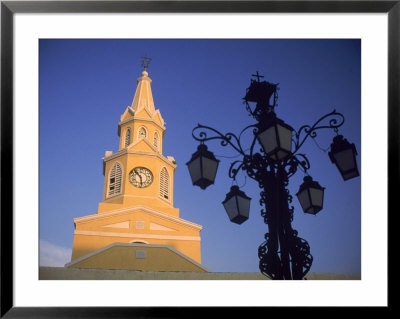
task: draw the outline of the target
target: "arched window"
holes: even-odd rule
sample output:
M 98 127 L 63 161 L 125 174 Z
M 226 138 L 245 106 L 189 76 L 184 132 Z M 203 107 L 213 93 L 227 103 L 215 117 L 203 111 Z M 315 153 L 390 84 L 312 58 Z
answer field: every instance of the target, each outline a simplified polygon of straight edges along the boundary
M 108 184 L 108 197 L 119 194 L 121 191 L 121 185 L 122 171 L 121 164 L 117 162 L 112 166 L 109 173 Z
M 159 147 L 159 136 L 157 132 L 154 133 L 153 145 L 158 149 Z
M 163 198 L 168 200 L 169 198 L 169 176 L 167 171 L 165 167 L 163 167 L 160 174 L 160 196 Z
M 138 136 L 139 140 L 141 138 L 146 138 L 147 136 L 147 132 L 146 128 L 142 126 L 142 127 L 139 128 L 138 132 Z
M 126 132 L 125 141 L 125 147 L 128 147 L 131 143 L 131 130 L 129 127 Z

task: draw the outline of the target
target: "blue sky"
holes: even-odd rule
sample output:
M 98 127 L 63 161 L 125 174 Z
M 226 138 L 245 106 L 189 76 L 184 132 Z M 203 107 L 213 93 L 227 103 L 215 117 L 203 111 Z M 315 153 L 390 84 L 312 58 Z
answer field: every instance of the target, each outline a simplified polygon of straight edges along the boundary
M 102 158 L 106 150 L 118 151 L 117 124 L 127 105 L 131 104 L 136 87 L 136 80 L 141 74 L 141 56 L 146 54 L 152 58 L 148 71 L 151 78 L 154 101 L 166 123 L 163 148 L 164 156 L 173 155 L 177 162 L 174 190 L 175 201 L 174 206 L 180 208 L 180 217 L 202 225 L 202 264 L 213 272 L 259 272 L 257 250 L 268 229 L 260 215 L 259 190 L 256 183 L 243 175 L 238 175 L 238 183 L 252 200 L 249 220 L 239 226 L 230 222 L 221 204 L 232 183 L 228 176 L 229 165 L 235 155 L 233 150 L 215 143 L 208 143 L 208 147 L 221 160 L 215 184 L 204 190 L 192 186 L 186 164 L 198 145 L 191 135 L 192 128 L 198 123 L 211 126 L 222 132 L 240 133 L 241 129 L 255 121 L 248 115 L 242 102 L 252 74 L 258 71 L 270 82 L 279 84 L 280 90 L 276 114 L 295 129 L 305 124 L 312 124 L 322 116 L 334 109 L 344 114 L 346 120 L 339 132 L 357 146 L 359 169 L 361 162 L 361 40 L 119 40 L 49 40 L 39 42 L 39 99 L 40 204 L 39 211 L 41 265 L 62 265 L 69 261 L 68 252 L 73 247 L 73 218 L 95 214 L 103 192 Z M 315 216 L 304 214 L 295 196 L 304 176 L 300 171 L 290 179 L 288 188 L 293 196 L 294 216 L 293 226 L 310 245 L 314 261 L 310 272 L 341 273 L 361 273 L 361 177 L 344 182 L 325 151 L 331 142 L 335 132 L 325 131 L 317 135 L 316 143 L 310 139 L 304 144 L 301 152 L 307 154 L 311 164 L 309 174 L 325 188 L 324 209 Z

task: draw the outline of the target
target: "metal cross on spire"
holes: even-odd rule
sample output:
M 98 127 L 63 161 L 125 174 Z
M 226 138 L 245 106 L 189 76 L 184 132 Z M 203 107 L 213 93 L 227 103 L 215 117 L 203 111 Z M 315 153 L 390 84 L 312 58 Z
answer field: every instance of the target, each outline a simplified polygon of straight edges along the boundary
M 260 75 L 258 71 L 256 71 L 256 74 L 252 74 L 252 76 L 257 77 L 257 81 L 260 82 L 260 78 L 264 78 L 264 76 Z
M 146 54 L 145 56 L 140 58 L 142 58 L 142 65 L 144 68 L 146 70 L 152 59 L 148 57 L 147 56 Z

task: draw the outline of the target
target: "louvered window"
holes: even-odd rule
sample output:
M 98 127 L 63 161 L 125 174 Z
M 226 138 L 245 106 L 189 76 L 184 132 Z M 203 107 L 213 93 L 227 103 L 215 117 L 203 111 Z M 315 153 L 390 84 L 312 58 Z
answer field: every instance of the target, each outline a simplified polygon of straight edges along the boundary
M 131 143 L 131 130 L 129 127 L 126 132 L 125 141 L 125 147 L 128 147 Z
M 169 178 L 168 173 L 165 167 L 163 167 L 160 174 L 160 196 L 163 198 L 168 200 L 169 198 Z
M 153 145 L 158 149 L 159 141 L 159 136 L 157 132 L 155 132 L 154 135 Z
M 118 195 L 121 191 L 121 186 L 122 170 L 121 166 L 117 161 L 112 167 L 109 174 L 109 179 L 108 196 Z

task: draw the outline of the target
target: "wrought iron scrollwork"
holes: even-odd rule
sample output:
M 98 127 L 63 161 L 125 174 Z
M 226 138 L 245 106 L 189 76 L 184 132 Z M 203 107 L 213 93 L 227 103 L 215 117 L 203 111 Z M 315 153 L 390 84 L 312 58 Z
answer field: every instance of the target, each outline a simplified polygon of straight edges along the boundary
M 337 110 L 333 110 L 332 112 L 325 115 L 315 122 L 312 126 L 308 125 L 303 125 L 295 134 L 293 142 L 294 142 L 294 149 L 293 154 L 295 154 L 301 147 L 304 143 L 308 137 L 315 138 L 317 135 L 317 130 L 324 129 L 332 129 L 337 133 L 338 128 L 343 125 L 344 121 L 344 115 L 335 111 Z M 323 124 L 325 120 L 328 120 L 328 124 Z
M 238 160 L 233 162 L 232 162 L 230 166 L 228 171 L 228 175 L 231 179 L 235 180 L 238 173 L 243 166 L 243 162 L 242 160 Z
M 294 175 L 297 171 L 298 167 L 301 167 L 304 173 L 305 172 L 306 173 L 310 168 L 310 163 L 308 159 L 305 154 L 297 154 L 292 156 L 287 160 L 286 165 L 288 174 L 288 178 L 289 178 Z
M 270 233 L 265 233 L 265 241 L 260 245 L 258 249 L 259 265 L 260 270 L 263 274 L 271 279 L 281 279 L 281 262 L 278 253 L 273 249 L 269 234 Z
M 213 140 L 220 140 L 221 146 L 225 146 L 229 145 L 237 151 L 240 155 L 246 155 L 241 145 L 239 138 L 234 134 L 229 132 L 225 134 L 220 133 L 219 131 L 213 128 L 199 124 L 192 130 L 192 137 L 196 140 L 202 143 Z M 214 135 L 207 137 L 207 131 L 214 133 Z
M 306 240 L 297 236 L 297 231 L 293 230 L 291 237 L 290 235 L 291 258 L 293 273 L 293 279 L 302 279 L 309 271 L 311 267 L 313 261 L 313 257 L 310 252 L 310 246 Z

